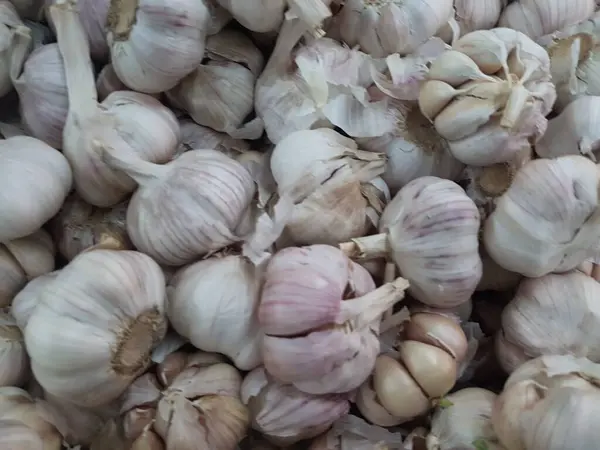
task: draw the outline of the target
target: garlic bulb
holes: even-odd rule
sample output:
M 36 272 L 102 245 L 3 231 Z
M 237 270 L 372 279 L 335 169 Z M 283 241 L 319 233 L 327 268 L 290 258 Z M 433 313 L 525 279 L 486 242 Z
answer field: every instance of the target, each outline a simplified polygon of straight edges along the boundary
M 194 450 L 201 448 L 220 450 L 234 450 L 245 435 L 249 424 L 248 411 L 239 397 L 242 377 L 234 367 L 226 363 L 225 357 L 214 353 L 197 353 L 189 355 L 184 353 L 173 353 L 171 358 L 158 365 L 155 372 L 146 373 L 135 380 L 124 395 L 121 408 L 124 434 L 132 449 L 161 449 Z
M 102 101 L 106 99 L 111 93 L 118 91 L 124 90 L 128 90 L 126 86 L 120 80 L 114 70 L 114 67 L 109 63 L 104 66 L 101 70 L 96 80 L 96 87 L 98 94 L 98 99 Z
M 501 443 L 509 450 L 584 450 L 595 448 L 600 437 L 600 430 L 595 425 L 600 397 L 598 386 L 599 365 L 586 359 L 569 356 L 548 355 L 540 357 L 523 365 L 512 374 L 506 382 L 503 391 L 496 400 L 492 413 L 492 421 L 493 427 Z
M 412 316 L 409 321 L 401 326 L 399 338 L 394 347 L 378 356 L 371 376 L 358 390 L 356 403 L 363 416 L 376 425 L 385 426 L 392 426 L 407 422 L 427 412 L 430 408 L 430 399 L 436 399 L 446 394 L 455 384 L 458 373 L 458 366 L 464 359 L 467 353 L 467 340 L 459 325 L 451 318 L 437 314 L 419 313 Z
M 259 321 L 265 334 L 262 344 L 263 362 L 265 369 L 279 381 L 292 384 L 301 391 L 313 394 L 340 393 L 348 392 L 361 385 L 370 373 L 379 350 L 378 332 L 380 319 L 383 313 L 401 299 L 408 284 L 405 279 L 399 278 L 376 289 L 372 279 L 366 270 L 350 260 L 334 246 L 314 245 L 305 248 L 291 247 L 277 252 L 268 263 L 258 314 Z
M 178 333 L 189 339 L 194 346 L 202 350 L 221 353 L 229 357 L 237 367 L 243 370 L 250 370 L 261 364 L 262 360 L 260 349 L 262 334 L 259 329 L 257 314 L 261 285 L 261 271 L 243 257 L 234 255 L 218 255 L 211 258 L 197 262 L 180 270 L 169 283 L 167 314 L 171 324 Z M 206 292 L 211 292 L 210 297 L 206 297 Z
M 127 234 L 125 221 L 128 204 L 127 200 L 109 209 L 99 209 L 88 204 L 75 193 L 71 193 L 67 198 L 60 211 L 51 221 L 51 230 L 59 251 L 66 259 L 70 261 L 83 251 L 98 245 L 109 246 L 113 249 L 131 249 L 132 247 Z
M 329 30 L 333 35 L 338 36 L 350 47 L 360 46 L 364 51 L 377 58 L 384 57 L 394 53 L 409 54 L 435 34 L 453 16 L 453 0 L 411 0 L 407 1 L 387 0 L 374 2 L 367 0 L 346 0 L 342 10 L 336 14 Z
M 547 122 L 544 116 L 550 112 L 556 96 L 555 89 L 551 81 L 549 57 L 545 50 L 522 33 L 504 28 L 497 28 L 490 30 L 481 30 L 468 33 L 455 42 L 452 50 L 445 52 L 433 61 L 428 74 L 429 80 L 422 85 L 419 95 L 419 106 L 424 115 L 432 121 L 438 133 L 449 141 L 450 150 L 457 159 L 468 165 L 482 166 L 509 161 L 532 140 L 539 139 L 545 130 Z
M 379 137 L 356 139 L 362 149 L 384 153 L 387 157 L 386 172 L 381 176 L 393 194 L 409 182 L 422 176 L 435 176 L 456 181 L 464 166 L 451 155 L 447 141 L 439 135 L 433 126 L 412 102 L 398 102 L 398 117 L 397 128 L 392 132 Z
M 588 19 L 594 13 L 595 7 L 595 0 L 578 0 L 567 3 L 565 3 L 560 0 L 518 0 L 513 2 L 504 9 L 499 21 L 499 26 L 513 29 L 521 32 L 534 39 L 547 35 L 566 27 Z
M 0 97 L 5 96 L 13 87 L 11 81 L 11 72 L 15 57 L 22 52 L 18 49 L 20 40 L 25 36 L 30 37 L 30 31 L 22 22 L 16 10 L 12 4 L 5 0 L 0 1 L 0 59 L 2 62 L 0 72 Z M 23 36 L 20 39 L 19 35 Z
M 186 152 L 166 165 L 157 165 L 142 160 L 133 155 L 118 152 L 113 149 L 104 155 L 113 167 L 117 167 L 136 179 L 140 186 L 130 200 L 127 215 L 127 231 L 135 247 L 150 255 L 162 265 L 181 265 L 194 261 L 199 257 L 219 250 L 242 239 L 251 231 L 248 216 L 255 191 L 254 181 L 241 164 L 214 150 L 195 150 Z
M 144 159 L 155 162 L 167 162 L 175 151 L 179 137 L 178 123 L 173 113 L 154 98 L 140 93 L 124 91 L 114 92 L 106 98 L 100 106 L 97 102 L 97 92 L 87 42 L 75 6 L 70 3 L 60 3 L 50 7 L 50 12 L 56 25 L 58 42 L 63 59 L 69 95 L 69 111 L 63 134 L 63 151 L 73 168 L 76 191 L 85 201 L 95 206 L 106 207 L 116 205 L 135 189 L 135 182 L 130 177 L 107 166 L 102 159 L 103 147 L 112 146 L 134 152 Z
M 128 2 L 111 0 L 107 19 L 107 36 L 111 62 L 119 78 L 130 88 L 138 92 L 157 93 L 171 89 L 183 78 L 194 70 L 202 61 L 209 18 L 209 12 L 203 1 L 189 0 L 136 0 Z
M 214 0 L 220 5 L 228 11 L 243 27 L 256 32 L 262 32 L 277 31 L 282 23 L 285 9 L 287 5 L 285 0 Z
M 289 135 L 277 144 L 271 156 L 270 167 L 280 195 L 299 184 L 307 195 L 297 202 L 287 223 L 286 230 L 291 241 L 297 244 L 334 244 L 356 237 L 362 236 L 378 225 L 379 217 L 383 210 L 387 188 L 384 183 L 377 182 L 377 177 L 384 172 L 385 164 L 385 156 L 379 153 L 360 151 L 356 142 L 330 129 L 321 128 L 314 130 L 299 131 Z
M 0 315 L 0 386 L 22 386 L 27 382 L 29 375 L 29 360 L 25 346 L 24 338 L 14 319 L 10 314 L 2 312 Z
M 51 281 L 54 280 L 60 271 L 55 271 L 46 274 L 38 276 L 27 283 L 18 293 L 14 298 L 10 307 L 10 313 L 14 318 L 18 327 L 24 332 L 27 323 L 33 312 L 39 303 L 41 295 Z
M 225 29 L 207 39 L 204 62 L 196 67 L 194 71 L 181 80 L 175 87 L 166 92 L 166 96 L 173 105 L 185 111 L 199 124 L 236 137 L 254 139 L 259 138 L 263 132 L 262 121 L 256 119 L 244 124 L 244 120 L 252 112 L 254 103 L 254 87 L 263 65 L 263 56 L 248 37 L 237 31 Z
M 54 270 L 55 263 L 54 259 L 55 253 L 54 245 L 48 233 L 41 229 L 31 235 L 16 239 L 0 244 L 0 309 L 9 306 L 14 297 L 29 281 Z
M 18 136 L 0 141 L 0 191 L 4 194 L 0 195 L 0 209 L 2 213 L 0 220 L 0 242 L 5 242 L 26 236 L 35 232 L 47 221 L 58 212 L 72 185 L 72 174 L 67 159 L 60 153 L 40 140 L 26 136 Z
M 600 96 L 583 96 L 573 101 L 556 117 L 550 120 L 547 132 L 535 145 L 535 151 L 542 158 L 555 158 L 559 156 L 580 154 L 596 161 L 596 153 L 600 148 L 600 133 L 597 126 L 600 115 Z
M 330 395 L 316 396 L 304 393 L 289 385 L 279 383 L 275 380 L 262 368 L 257 368 L 248 374 L 244 379 L 241 389 L 241 399 L 248 407 L 252 428 L 258 431 L 270 441 L 278 445 L 287 446 L 302 440 L 314 437 L 327 430 L 331 424 L 348 413 L 350 407 L 348 399 L 341 395 Z
M 511 185 L 497 202 L 495 211 L 489 216 L 484 225 L 483 241 L 488 254 L 503 268 L 530 277 L 537 277 L 553 272 L 563 272 L 574 268 L 594 253 L 600 238 L 600 207 L 598 195 L 599 173 L 595 164 L 582 156 L 563 156 L 556 159 L 540 159 L 529 162 L 516 174 Z
M 380 234 L 357 238 L 340 246 L 352 258 L 371 258 L 390 255 L 402 274 L 410 283 L 409 291 L 414 298 L 430 306 L 445 308 L 457 306 L 467 301 L 474 291 L 481 277 L 482 267 L 478 249 L 478 237 L 480 222 L 479 213 L 475 204 L 455 182 L 429 176 L 411 181 L 400 190 L 384 210 L 379 225 Z
M 13 83 L 19 95 L 22 120 L 30 134 L 57 149 L 61 149 L 63 144 L 63 131 L 67 117 L 69 106 L 69 101 L 64 66 L 61 54 L 57 44 L 49 44 L 40 47 L 33 51 L 25 61 L 20 76 L 13 79 Z
M 48 417 L 44 401 L 32 398 L 26 391 L 15 387 L 0 387 L 0 444 L 2 448 L 36 450 L 61 450 L 62 437 L 56 427 L 51 422 L 52 418 Z M 24 440 L 13 441 L 11 446 L 11 440 L 17 437 Z M 5 429 L 7 425 L 11 426 Z
M 456 20 L 460 28 L 461 33 L 464 34 L 477 30 L 484 30 L 493 28 L 497 23 L 500 17 L 501 12 L 508 2 L 507 0 L 455 0 L 454 4 Z
M 161 269 L 149 256 L 133 251 L 95 250 L 78 256 L 57 274 L 56 278 L 47 284 L 26 326 L 25 339 L 34 375 L 39 382 L 50 394 L 65 398 L 80 406 L 96 406 L 108 403 L 123 393 L 132 380 L 144 372 L 150 363 L 150 352 L 164 336 L 166 329 L 166 320 L 164 316 L 165 282 Z M 64 366 L 70 367 L 65 374 Z
M 525 279 L 521 282 L 514 298 L 502 311 L 502 327 L 496 337 L 496 353 L 503 368 L 510 373 L 526 361 L 537 356 L 553 354 L 569 354 L 589 358 L 594 361 L 600 361 L 599 329 L 600 311 L 596 301 L 600 292 L 600 285 L 593 279 L 577 271 L 564 274 L 552 274 L 533 279 Z
M 181 134 L 179 146 L 174 156 L 174 158 L 189 150 L 204 149 L 216 150 L 221 152 L 230 157 L 234 158 L 250 149 L 249 143 L 243 140 L 233 138 L 224 133 L 217 132 L 210 128 L 200 125 L 189 119 L 185 118 L 179 120 L 180 130 Z
M 491 420 L 492 408 L 497 396 L 493 392 L 479 388 L 466 388 L 445 396 L 443 401 L 450 406 L 438 406 L 433 416 L 431 430 L 426 439 L 427 450 L 457 450 L 477 446 L 477 442 L 483 442 L 482 447 L 491 450 L 504 450 L 503 446 L 499 444 L 496 436 L 492 428 Z

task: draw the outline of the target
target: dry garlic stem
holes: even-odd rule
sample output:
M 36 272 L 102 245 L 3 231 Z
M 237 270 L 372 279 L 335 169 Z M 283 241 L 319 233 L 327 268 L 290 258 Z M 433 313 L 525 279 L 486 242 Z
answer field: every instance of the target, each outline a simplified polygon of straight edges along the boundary
M 82 406 L 95 406 L 105 404 L 117 398 L 137 376 L 144 372 L 150 363 L 150 353 L 163 337 L 167 326 L 164 315 L 165 283 L 161 269 L 149 256 L 132 251 L 94 250 L 79 255 L 57 274 L 56 278 L 47 284 L 26 326 L 25 337 L 34 375 L 47 392 Z
M 180 142 L 176 152 L 174 158 L 189 150 L 200 150 L 207 149 L 219 151 L 230 157 L 235 158 L 250 149 L 249 143 L 243 140 L 233 138 L 224 133 L 218 132 L 210 128 L 198 124 L 192 120 L 187 118 L 179 119 L 180 131 L 181 131 Z
M 257 368 L 248 374 L 244 379 L 241 390 L 242 401 L 248 406 L 252 428 L 258 431 L 271 442 L 277 445 L 288 446 L 302 440 L 314 437 L 324 432 L 336 421 L 348 413 L 350 406 L 348 399 L 342 395 L 313 395 L 302 392 L 290 385 L 279 383 L 262 368 Z
M 466 388 L 448 395 L 444 399 L 444 403 L 438 406 L 432 418 L 431 430 L 426 439 L 427 450 L 457 450 L 474 447 L 490 450 L 504 450 L 503 446 L 499 444 L 491 423 L 492 408 L 497 396 L 493 392 L 479 388 Z
M 401 189 L 384 210 L 379 226 L 380 234 L 354 239 L 348 243 L 341 244 L 341 248 L 351 257 L 366 258 L 389 255 L 410 283 L 409 291 L 417 300 L 434 307 L 452 307 L 468 301 L 481 277 L 481 262 L 478 251 L 479 213 L 475 204 L 456 183 L 434 177 L 422 177 L 410 182 Z
M 29 377 L 29 360 L 25 346 L 24 338 L 14 318 L 8 313 L 4 312 L 0 312 L 0 386 L 21 386 L 25 384 Z
M 561 0 L 518 0 L 513 2 L 504 9 L 500 18 L 499 26 L 510 28 L 522 32 L 533 39 L 539 38 L 589 18 L 594 13 L 595 7 L 595 0 L 572 0 L 567 3 Z
M 587 357 L 595 361 L 600 361 L 600 308 L 597 302 L 600 291 L 600 284 L 590 277 L 577 271 L 564 274 L 550 274 L 536 279 L 525 279 L 521 282 L 514 298 L 502 311 L 502 327 L 496 337 L 496 353 L 503 368 L 510 373 L 529 359 L 542 355 L 555 354 L 571 354 L 576 356 Z
M 0 141 L 0 190 L 3 194 L 0 198 L 0 210 L 2 214 L 0 218 L 0 242 L 6 242 L 29 235 L 40 229 L 42 225 L 57 213 L 71 188 L 72 182 L 72 174 L 67 159 L 60 153 L 40 140 L 26 136 L 18 136 Z
M 262 269 L 256 267 L 244 257 L 235 255 L 218 255 L 189 265 L 177 272 L 169 284 L 167 314 L 171 324 L 177 332 L 189 340 L 195 347 L 205 351 L 216 352 L 227 355 L 240 370 L 250 370 L 261 364 L 262 360 L 260 345 L 262 337 L 258 322 L 257 312 L 262 282 Z M 212 294 L 206 296 L 207 291 Z
M 129 176 L 106 165 L 102 159 L 102 149 L 111 146 L 137 153 L 142 159 L 157 162 L 167 162 L 175 151 L 179 137 L 179 127 L 173 113 L 154 98 L 140 93 L 125 91 L 115 92 L 108 96 L 101 105 L 97 103 L 97 94 L 87 40 L 74 5 L 70 3 L 60 3 L 50 7 L 51 15 L 56 25 L 58 42 L 64 64 L 69 96 L 69 111 L 63 134 L 63 150 L 73 168 L 76 192 L 85 200 L 94 206 L 107 207 L 117 204 L 135 189 L 135 183 Z
M 293 185 L 304 184 L 304 197 L 296 202 L 286 226 L 286 231 L 290 240 L 298 245 L 323 244 L 334 244 L 356 237 L 363 236 L 376 227 L 383 209 L 387 188 L 377 177 L 384 172 L 386 160 L 384 154 L 359 150 L 356 142 L 330 129 L 320 129 L 294 132 L 278 143 L 273 151 L 270 161 L 270 167 L 280 195 L 289 190 Z
M 499 20 L 502 9 L 506 6 L 507 0 L 455 0 L 454 4 L 456 20 L 460 29 L 462 35 L 476 30 L 485 30 L 493 28 Z
M 363 416 L 373 423 L 382 426 L 391 426 L 406 422 L 427 412 L 431 406 L 431 400 L 445 395 L 455 384 L 458 373 L 458 366 L 465 357 L 467 350 L 467 340 L 459 325 L 451 318 L 437 314 L 419 313 L 414 315 L 400 329 L 399 341 L 395 344 L 393 349 L 378 356 L 372 376 L 359 388 L 356 403 Z
M 158 449 L 196 450 L 200 448 L 220 450 L 234 450 L 245 435 L 249 424 L 248 411 L 240 399 L 240 392 L 242 377 L 234 367 L 226 363 L 225 357 L 214 353 L 202 353 L 188 354 L 176 352 L 172 354 L 156 367 L 156 371 L 147 373 L 136 379 L 125 393 L 121 409 L 123 416 L 122 424 L 126 440 L 130 443 L 132 450 Z
M 51 221 L 51 230 L 59 251 L 69 262 L 77 255 L 83 251 L 98 245 L 103 245 L 115 249 L 131 249 L 132 247 L 127 234 L 125 221 L 128 203 L 125 201 L 111 208 L 97 208 L 88 204 L 75 193 L 71 193 L 67 198 L 60 211 Z
M 600 145 L 600 131 L 597 124 L 600 119 L 600 96 L 583 96 L 569 103 L 559 115 L 549 121 L 548 128 L 545 134 L 535 145 L 535 151 L 542 158 L 555 158 L 559 156 L 580 154 L 588 157 L 595 161 Z
M 519 273 L 529 277 L 538 277 L 551 272 L 563 272 L 574 268 L 593 254 L 600 239 L 599 171 L 595 164 L 583 156 L 563 156 L 555 159 L 540 159 L 528 162 L 515 176 L 511 185 L 497 202 L 495 211 L 489 216 L 484 226 L 483 240 L 487 252 L 498 264 L 507 270 Z
M 593 363 L 587 359 L 568 356 L 549 355 L 542 356 L 523 365 L 514 372 L 505 383 L 504 389 L 495 402 L 492 413 L 493 428 L 501 443 L 509 450 L 585 450 L 596 448 L 600 437 L 600 431 L 596 421 L 600 405 L 600 393 L 599 389 L 600 365 Z
M 43 230 L 39 230 L 31 235 L 0 244 L 0 308 L 8 307 L 17 293 L 31 280 L 52 271 L 55 265 L 54 257 L 55 253 L 54 245 L 49 234 Z

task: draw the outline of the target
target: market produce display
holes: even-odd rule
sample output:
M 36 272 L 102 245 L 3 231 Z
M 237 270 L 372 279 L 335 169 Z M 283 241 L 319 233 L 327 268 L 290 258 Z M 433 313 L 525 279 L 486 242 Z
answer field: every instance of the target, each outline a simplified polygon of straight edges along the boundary
M 595 450 L 600 439 L 600 233 L 600 1 L 577 0 L 0 0 L 0 450 Z

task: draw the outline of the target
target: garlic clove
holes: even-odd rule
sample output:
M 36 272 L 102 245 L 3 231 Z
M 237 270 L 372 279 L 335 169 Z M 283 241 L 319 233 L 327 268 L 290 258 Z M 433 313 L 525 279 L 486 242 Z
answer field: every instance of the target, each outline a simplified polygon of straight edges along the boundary
M 460 362 L 464 359 L 467 353 L 467 343 L 463 332 L 458 324 L 453 320 L 437 314 L 419 313 L 411 315 L 410 321 L 404 325 L 404 335 L 406 340 L 413 341 L 418 341 L 427 344 L 439 347 L 447 352 L 456 360 Z
M 159 436 L 154 432 L 150 430 L 144 430 L 141 436 L 136 439 L 128 450 L 165 450 L 165 445 Z
M 478 30 L 466 34 L 456 41 L 452 48 L 466 55 L 474 61 L 484 74 L 491 75 L 495 74 L 503 69 L 508 71 L 508 69 L 506 61 L 508 57 L 508 50 L 505 43 L 496 36 L 493 32 L 486 30 Z
M 427 80 L 421 85 L 418 101 L 419 107 L 424 116 L 431 121 L 461 92 L 455 89 L 449 84 L 443 81 L 435 80 Z
M 491 81 L 495 79 L 483 73 L 477 65 L 470 57 L 463 53 L 455 50 L 448 50 L 436 58 L 431 64 L 428 74 L 428 78 L 434 80 L 442 81 L 456 88 L 468 81 L 474 80 Z
M 477 131 L 481 126 L 485 125 L 498 110 L 498 106 L 492 101 L 475 97 L 467 96 L 468 97 L 457 98 L 447 105 L 435 118 L 434 123 L 436 130 L 440 135 L 449 140 L 459 140 L 471 135 Z

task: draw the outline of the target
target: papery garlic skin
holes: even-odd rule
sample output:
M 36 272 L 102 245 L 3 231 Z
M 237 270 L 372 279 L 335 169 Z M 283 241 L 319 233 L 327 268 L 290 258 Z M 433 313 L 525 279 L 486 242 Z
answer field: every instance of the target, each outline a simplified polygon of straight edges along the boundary
M 184 118 L 179 120 L 180 130 L 180 142 L 174 157 L 176 157 L 187 151 L 204 149 L 217 150 L 230 157 L 236 157 L 246 151 L 250 150 L 250 146 L 248 142 L 240 139 L 235 139 L 224 133 L 218 132 L 210 128 L 198 124 L 192 120 Z
M 597 225 L 600 220 L 600 205 L 598 195 L 598 170 L 595 164 L 582 156 L 563 156 L 553 160 L 543 159 L 531 161 L 518 171 L 510 187 L 499 199 L 495 210 L 487 219 L 484 226 L 483 240 L 487 253 L 503 268 L 530 277 L 537 277 L 553 272 L 563 272 L 572 269 L 592 255 L 600 237 L 600 230 Z
M 269 376 L 264 368 L 257 368 L 248 374 L 244 379 L 241 389 L 242 400 L 249 408 L 252 428 L 258 431 L 274 444 L 288 446 L 302 440 L 314 437 L 327 430 L 333 422 L 347 414 L 350 406 L 347 398 L 340 395 L 334 395 L 316 396 L 302 392 L 292 386 L 279 383 Z
M 496 337 L 496 354 L 501 365 L 509 374 L 526 361 L 538 356 L 552 354 L 569 354 L 579 357 L 586 357 L 594 361 L 600 361 L 600 353 L 598 324 L 600 320 L 600 309 L 597 305 L 596 299 L 600 292 L 600 285 L 594 279 L 576 271 L 563 274 L 550 274 L 536 279 L 523 279 L 513 300 L 506 305 L 502 313 L 502 327 Z M 568 303 L 563 300 L 569 298 Z
M 453 11 L 453 2 L 449 0 L 412 0 L 408 1 L 386 0 L 379 2 L 373 2 L 366 0 L 348 0 L 334 18 L 330 32 L 341 37 L 344 42 L 351 47 L 358 45 L 367 53 L 375 57 L 384 57 L 393 53 L 410 54 L 421 44 L 431 37 L 451 18 Z
M 9 306 L 14 297 L 29 281 L 54 270 L 55 260 L 54 262 L 55 250 L 50 234 L 41 229 L 31 235 L 0 244 L 0 309 Z
M 40 140 L 25 136 L 19 136 L 0 141 L 0 192 L 0 209 L 2 213 L 0 220 L 0 243 L 26 236 L 35 232 L 47 221 L 58 212 L 72 185 L 72 172 L 66 158 L 60 153 Z
M 181 0 L 137 0 L 129 1 L 111 0 L 107 24 L 108 31 L 107 37 L 112 64 L 119 78 L 131 89 L 146 93 L 159 93 L 172 88 L 184 77 L 193 71 L 201 62 L 204 52 L 205 38 L 208 26 L 209 12 L 203 1 Z M 169 35 L 170 39 L 160 39 L 165 33 Z
M 257 313 L 261 284 L 261 271 L 243 257 L 231 255 L 213 257 L 193 264 L 179 271 L 169 284 L 168 293 L 167 314 L 172 325 L 178 333 L 187 338 L 195 347 L 205 351 L 216 352 L 229 356 L 240 370 L 250 370 L 258 366 L 262 361 L 260 343 L 263 336 L 258 323 Z M 211 292 L 210 298 L 206 296 L 206 292 Z
M 4 312 L 0 314 L 0 386 L 21 386 L 25 384 L 29 376 L 29 358 L 25 347 L 24 338 L 13 317 L 9 314 Z
M 122 394 L 132 380 L 145 370 L 150 363 L 150 352 L 164 336 L 167 324 L 164 315 L 165 285 L 162 270 L 151 258 L 141 253 L 132 251 L 94 250 L 80 255 L 64 268 L 46 287 L 26 326 L 25 337 L 34 375 L 45 390 L 54 395 L 66 398 L 80 406 L 97 406 L 108 403 Z M 65 365 L 69 367 L 68 373 L 63 372 Z

